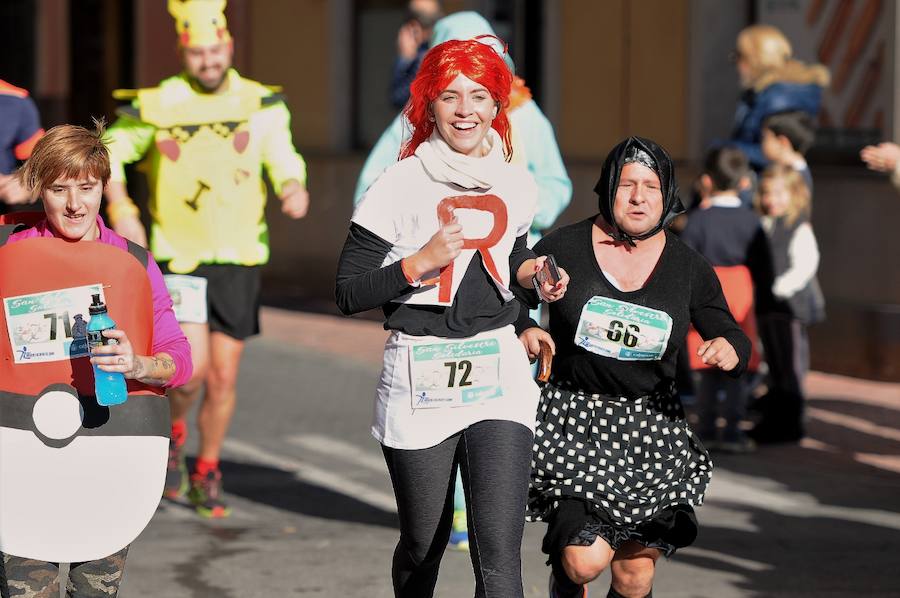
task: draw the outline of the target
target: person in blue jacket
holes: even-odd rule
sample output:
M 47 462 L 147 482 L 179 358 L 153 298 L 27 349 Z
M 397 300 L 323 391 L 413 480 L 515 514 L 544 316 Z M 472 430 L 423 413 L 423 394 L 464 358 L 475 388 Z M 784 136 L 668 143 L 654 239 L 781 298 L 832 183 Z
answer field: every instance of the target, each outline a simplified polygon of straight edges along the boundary
M 533 99 L 523 81 L 516 77 L 510 99 L 509 117 L 512 126 L 513 144 L 513 162 L 524 163 L 536 180 L 539 190 L 538 206 L 528 239 L 530 247 L 540 239 L 540 232 L 549 228 L 568 205 L 572 195 L 572 186 L 561 157 L 552 126 Z M 355 206 L 368 188 L 386 168 L 397 161 L 403 139 L 409 135 L 409 126 L 404 122 L 402 114 L 398 114 L 373 147 L 359 176 L 354 196 Z M 490 23 L 475 11 L 462 11 L 441 19 L 435 25 L 430 43 L 431 47 L 451 39 L 469 39 L 482 35 L 495 35 Z M 505 59 L 511 71 L 516 72 L 512 60 L 505 53 Z
M 739 33 L 732 57 L 738 72 L 743 90 L 735 115 L 735 122 L 729 145 L 737 146 L 746 154 L 754 171 L 760 172 L 769 162 L 764 156 L 760 147 L 763 123 L 769 115 L 787 111 L 803 111 L 816 118 L 820 108 L 823 90 L 830 84 L 829 70 L 821 64 L 806 64 L 792 58 L 792 49 L 790 43 L 781 31 L 772 26 L 760 24 L 747 27 Z

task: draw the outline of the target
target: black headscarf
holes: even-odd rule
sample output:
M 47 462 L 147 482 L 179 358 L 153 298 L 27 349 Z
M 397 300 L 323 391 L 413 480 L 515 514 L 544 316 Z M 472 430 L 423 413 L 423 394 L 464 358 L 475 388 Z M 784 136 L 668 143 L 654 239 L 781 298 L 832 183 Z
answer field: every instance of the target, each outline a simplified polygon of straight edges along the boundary
M 613 239 L 633 245 L 635 241 L 650 238 L 671 223 L 674 218 L 685 210 L 679 196 L 679 190 L 674 173 L 674 166 L 671 158 L 664 148 L 649 139 L 633 136 L 624 140 L 614 147 L 607 156 L 602 169 L 601 176 L 594 189 L 598 196 L 599 209 L 602 216 L 611 227 Z M 636 150 L 646 152 L 655 164 L 653 169 L 659 177 L 663 199 L 663 209 L 660 221 L 655 227 L 640 235 L 633 236 L 621 230 L 613 215 L 613 206 L 621 172 L 626 163 L 626 157 L 634 154 Z

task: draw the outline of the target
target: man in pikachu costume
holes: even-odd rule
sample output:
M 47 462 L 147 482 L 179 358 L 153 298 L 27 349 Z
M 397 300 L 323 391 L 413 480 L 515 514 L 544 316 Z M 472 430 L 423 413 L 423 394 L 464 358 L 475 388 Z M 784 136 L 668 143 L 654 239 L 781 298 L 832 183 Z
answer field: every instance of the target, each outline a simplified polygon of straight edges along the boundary
M 223 498 L 218 456 L 236 405 L 236 380 L 245 338 L 258 333 L 260 268 L 269 258 L 268 231 L 264 216 L 266 189 L 262 175 L 264 167 L 282 206 L 282 213 L 293 219 L 304 217 L 308 207 L 305 163 L 292 144 L 289 112 L 282 96 L 266 86 L 242 77 L 232 68 L 233 44 L 224 16 L 225 0 L 168 0 L 168 10 L 175 20 L 183 72 L 149 89 L 116 92 L 119 99 L 133 99 L 109 130 L 112 177 L 107 189 L 109 219 L 116 232 L 138 243 L 147 244 L 137 207 L 127 196 L 123 165 L 143 159 L 150 190 L 150 248 L 166 277 L 177 315 L 192 348 L 195 374 L 188 384 L 169 393 L 173 425 L 165 493 L 170 499 L 187 495 L 202 517 L 227 517 L 230 510 Z M 186 437 L 185 414 L 203 393 L 198 415 L 200 449 L 194 470 L 189 476 L 182 448 Z

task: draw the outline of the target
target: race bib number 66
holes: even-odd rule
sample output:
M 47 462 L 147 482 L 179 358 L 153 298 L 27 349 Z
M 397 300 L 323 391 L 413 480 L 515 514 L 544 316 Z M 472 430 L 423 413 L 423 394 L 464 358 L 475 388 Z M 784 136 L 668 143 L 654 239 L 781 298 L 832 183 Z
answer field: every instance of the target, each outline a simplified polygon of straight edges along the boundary
M 625 361 L 636 360 L 659 360 L 665 352 L 672 329 L 672 318 L 666 312 L 605 297 L 594 296 L 583 307 L 576 331 L 575 344 L 595 354 Z

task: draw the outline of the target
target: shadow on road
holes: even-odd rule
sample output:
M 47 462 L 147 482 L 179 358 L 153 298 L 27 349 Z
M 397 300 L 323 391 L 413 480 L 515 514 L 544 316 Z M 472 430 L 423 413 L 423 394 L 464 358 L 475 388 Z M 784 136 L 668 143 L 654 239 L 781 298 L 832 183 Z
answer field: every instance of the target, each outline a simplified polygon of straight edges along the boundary
M 879 596 L 900 596 L 900 579 L 884 569 L 887 561 L 900 550 L 900 531 L 879 526 L 827 517 L 793 517 L 761 509 L 718 503 L 739 512 L 743 529 L 703 524 L 696 546 L 704 550 L 698 555 L 687 549 L 675 557 L 679 563 L 688 564 L 703 570 L 724 572 L 733 575 L 733 585 L 745 598 Z
M 398 528 L 397 515 L 346 495 L 299 480 L 293 473 L 269 467 L 224 460 L 219 463 L 226 483 L 226 492 L 252 501 L 295 513 L 312 517 L 393 528 Z
M 676 557 L 679 562 L 733 576 L 733 585 L 749 598 L 787 597 L 900 596 L 900 579 L 888 564 L 900 553 L 900 473 L 862 463 L 859 458 L 861 453 L 890 457 L 900 455 L 900 442 L 877 431 L 897 426 L 898 413 L 851 402 L 811 402 L 812 406 L 851 415 L 873 425 L 871 433 L 812 419 L 809 425 L 810 442 L 804 445 L 763 446 L 753 455 L 740 456 L 713 454 L 714 467 L 720 471 L 718 495 L 715 468 L 707 504 L 716 512 L 715 521 L 705 521 L 700 507 L 701 529 L 694 551 L 685 550 Z M 723 493 L 722 486 L 732 485 Z

